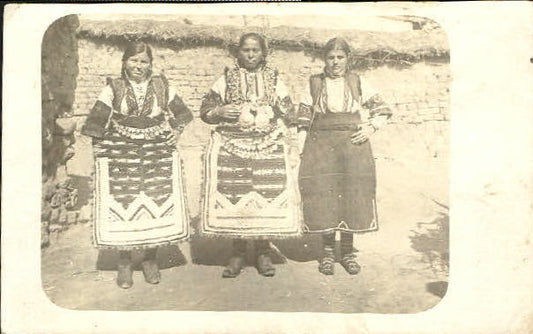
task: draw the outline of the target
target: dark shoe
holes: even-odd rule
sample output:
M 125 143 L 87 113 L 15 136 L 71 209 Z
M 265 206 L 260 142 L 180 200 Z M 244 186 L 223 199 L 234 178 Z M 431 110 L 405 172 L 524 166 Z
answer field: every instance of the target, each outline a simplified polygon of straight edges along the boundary
M 142 269 L 144 276 L 146 282 L 152 284 L 158 284 L 160 281 L 161 277 L 160 272 L 158 266 L 156 262 L 152 260 L 147 260 L 142 262 Z
M 344 255 L 342 261 L 341 259 L 341 264 L 350 275 L 355 275 L 359 273 L 361 269 L 360 265 L 356 262 L 356 255 L 353 253 L 349 253 L 351 254 L 346 254 Z
M 259 273 L 260 274 L 266 277 L 271 277 L 275 275 L 275 269 L 272 264 L 271 258 L 267 255 L 263 254 L 259 254 L 257 258 L 257 269 Z
M 126 289 L 130 288 L 133 284 L 132 275 L 132 266 L 131 261 L 121 261 L 123 262 L 119 262 L 118 266 L 117 285 L 122 288 Z
M 223 278 L 234 278 L 236 277 L 241 273 L 244 266 L 244 257 L 240 255 L 236 255 L 230 258 L 228 266 L 224 269 L 223 274 Z
M 334 273 L 335 258 L 333 253 L 327 252 L 326 252 L 322 258 L 321 258 L 318 269 L 320 273 L 321 273 L 325 275 L 333 275 Z

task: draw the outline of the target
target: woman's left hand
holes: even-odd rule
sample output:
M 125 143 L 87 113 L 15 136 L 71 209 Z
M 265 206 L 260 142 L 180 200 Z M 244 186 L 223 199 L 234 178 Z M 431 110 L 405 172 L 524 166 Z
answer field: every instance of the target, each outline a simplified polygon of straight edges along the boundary
M 375 132 L 375 128 L 368 124 L 367 124 L 360 126 L 360 129 L 351 135 L 351 139 L 352 144 L 358 145 L 364 143 L 369 140 L 370 136 Z

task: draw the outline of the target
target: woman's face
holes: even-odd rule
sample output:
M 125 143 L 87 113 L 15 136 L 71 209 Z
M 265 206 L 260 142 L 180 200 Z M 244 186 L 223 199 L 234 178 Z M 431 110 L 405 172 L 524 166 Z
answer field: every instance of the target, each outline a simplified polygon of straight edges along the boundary
M 249 70 L 255 70 L 263 60 L 263 55 L 262 50 L 260 44 L 255 38 L 249 38 L 244 41 L 243 45 L 239 48 L 238 57 L 240 62 L 242 66 Z
M 138 82 L 145 80 L 148 76 L 150 72 L 151 66 L 150 58 L 148 56 L 146 52 L 143 52 L 130 57 L 125 62 L 125 67 L 128 77 L 132 80 Z
M 341 76 L 345 74 L 347 65 L 347 57 L 346 53 L 342 50 L 332 50 L 327 54 L 325 62 L 327 70 L 331 75 L 336 76 Z

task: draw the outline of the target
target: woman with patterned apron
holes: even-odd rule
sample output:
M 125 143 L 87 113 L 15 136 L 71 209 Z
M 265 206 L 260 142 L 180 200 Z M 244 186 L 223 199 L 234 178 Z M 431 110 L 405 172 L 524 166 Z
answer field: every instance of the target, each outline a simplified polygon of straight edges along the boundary
M 297 181 L 297 169 L 298 153 L 296 129 L 291 132 L 286 125 L 287 120 L 294 115 L 294 109 L 286 88 L 275 70 L 266 64 L 267 47 L 264 38 L 253 32 L 240 37 L 234 68 L 227 68 L 225 74 L 217 80 L 204 98 L 201 108 L 201 117 L 206 123 L 216 124 L 206 156 L 205 166 L 203 204 L 201 228 L 204 235 L 233 238 L 233 255 L 223 273 L 223 277 L 237 277 L 243 268 L 247 244 L 246 240 L 254 240 L 257 270 L 261 275 L 272 276 L 276 273 L 269 256 L 271 239 L 296 237 L 301 235 L 302 214 Z
M 392 112 L 365 81 L 356 74 L 347 70 L 350 48 L 346 41 L 335 37 L 327 43 L 324 50 L 325 60 L 325 68 L 323 73 L 311 76 L 310 81 L 310 95 L 300 105 L 297 118 L 300 139 L 303 149 L 299 175 L 299 181 L 303 204 L 305 229 L 308 233 L 321 233 L 323 243 L 323 255 L 319 263 L 319 272 L 331 276 L 334 272 L 334 257 L 335 233 L 339 230 L 341 239 L 341 264 L 349 274 L 357 274 L 361 268 L 356 261 L 353 246 L 353 234 L 378 230 L 375 201 L 376 185 L 375 166 L 369 139 L 372 134 L 386 123 Z
M 132 250 L 141 250 L 145 253 L 142 268 L 145 279 L 148 283 L 157 284 L 161 279 L 156 257 L 157 247 L 186 239 L 189 235 L 188 215 L 182 176 L 181 162 L 177 149 L 177 137 L 192 118 L 191 112 L 168 83 L 164 76 L 152 75 L 152 50 L 146 43 L 134 42 L 127 46 L 122 59 L 122 77 L 108 80 L 108 84 L 99 96 L 82 129 L 82 134 L 92 137 L 95 161 L 94 231 L 93 240 L 97 248 L 119 249 L 117 284 L 122 288 L 132 287 Z

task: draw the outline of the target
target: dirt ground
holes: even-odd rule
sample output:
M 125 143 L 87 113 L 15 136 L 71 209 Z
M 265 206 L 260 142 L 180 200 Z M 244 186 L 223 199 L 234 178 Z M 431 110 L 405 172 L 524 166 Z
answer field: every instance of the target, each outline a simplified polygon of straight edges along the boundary
M 358 275 L 350 277 L 337 262 L 334 276 L 324 276 L 317 271 L 318 241 L 317 237 L 307 237 L 302 240 L 274 241 L 276 274 L 273 278 L 261 277 L 251 263 L 240 276 L 234 279 L 222 279 L 221 274 L 229 256 L 230 244 L 227 240 L 208 240 L 193 236 L 192 240 L 179 246 L 160 249 L 158 260 L 162 269 L 162 282 L 156 286 L 145 283 L 140 271 L 134 272 L 134 286 L 128 290 L 119 289 L 115 283 L 116 273 L 114 269 L 116 253 L 98 251 L 91 246 L 91 223 L 72 226 L 69 230 L 52 236 L 51 245 L 42 251 L 42 274 L 43 288 L 54 303 L 64 308 L 80 310 L 166 310 L 255 311 L 413 313 L 424 311 L 436 305 L 445 293 L 447 282 L 447 210 L 437 203 L 447 204 L 447 162 L 441 157 L 420 161 L 413 159 L 391 159 L 379 154 L 381 148 L 377 144 L 378 207 L 380 231 L 356 237 L 355 244 L 362 269 Z

